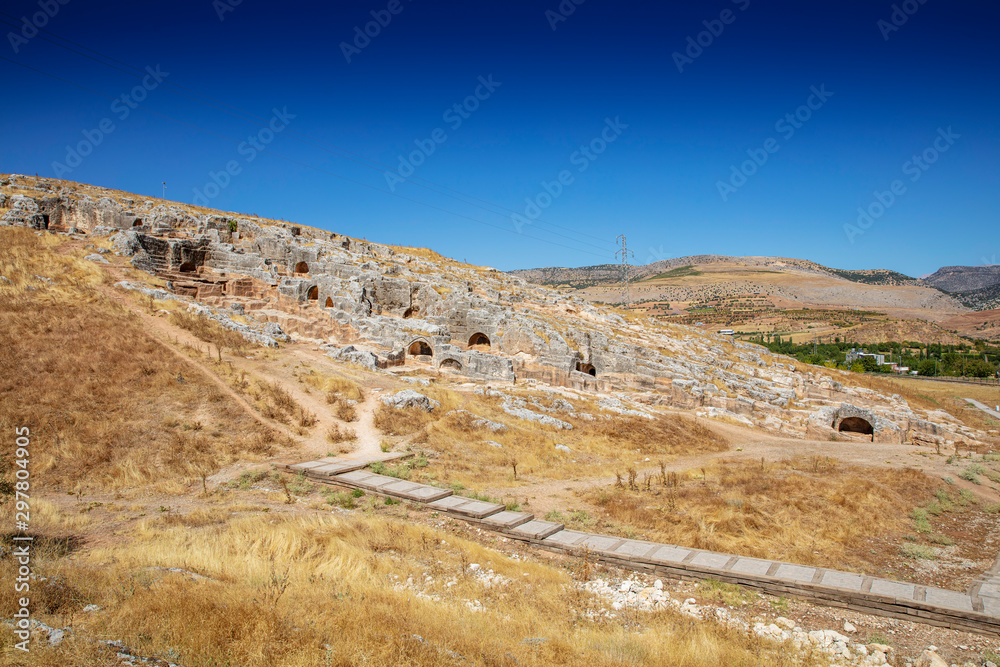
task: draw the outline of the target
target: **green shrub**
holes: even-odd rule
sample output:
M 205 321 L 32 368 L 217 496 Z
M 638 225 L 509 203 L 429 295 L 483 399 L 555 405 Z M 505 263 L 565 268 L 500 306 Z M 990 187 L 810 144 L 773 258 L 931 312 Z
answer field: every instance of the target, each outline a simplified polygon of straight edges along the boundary
M 936 556 L 934 552 L 930 547 L 923 545 L 908 543 L 902 545 L 901 551 L 903 556 L 908 558 L 926 560 L 935 560 Z
M 964 480 L 969 481 L 977 485 L 981 484 L 978 474 L 973 470 L 973 466 L 970 466 L 960 473 L 959 477 Z
M 943 512 L 952 512 L 955 508 L 954 501 L 945 489 L 938 489 L 935 493 L 935 497 Z
M 327 493 L 326 502 L 331 505 L 336 505 L 346 509 L 355 509 L 355 500 L 353 496 L 345 491 L 341 492 L 335 491 L 331 491 Z
M 928 511 L 924 508 L 919 507 L 912 510 L 911 517 L 914 522 L 914 529 L 919 533 L 929 533 L 933 530 L 928 517 Z

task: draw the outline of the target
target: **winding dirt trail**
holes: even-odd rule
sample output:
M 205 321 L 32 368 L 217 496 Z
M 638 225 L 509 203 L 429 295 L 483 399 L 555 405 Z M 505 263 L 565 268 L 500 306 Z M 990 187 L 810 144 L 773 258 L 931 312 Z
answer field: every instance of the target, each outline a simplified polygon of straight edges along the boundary
M 355 451 L 343 457 L 348 459 L 363 456 L 381 454 L 381 440 L 382 436 L 374 424 L 374 415 L 379 399 L 379 393 L 369 391 L 364 402 L 356 406 L 359 416 L 359 420 L 352 425 L 357 436 Z
M 336 374 L 336 369 L 321 352 L 304 343 L 293 343 L 285 347 L 278 359 L 248 357 L 222 352 L 220 358 L 234 370 L 277 385 L 287 392 L 303 410 L 315 417 L 316 423 L 309 427 L 298 427 L 294 419 L 291 425 L 267 418 L 244 396 L 230 385 L 211 363 L 185 353 L 181 346 L 186 345 L 194 349 L 211 351 L 212 347 L 186 330 L 173 324 L 165 317 L 148 312 L 138 301 L 114 286 L 105 284 L 97 287 L 102 294 L 130 311 L 142 320 L 144 329 L 150 338 L 166 349 L 186 366 L 209 380 L 230 400 L 255 420 L 281 433 L 297 446 L 294 452 L 285 451 L 273 460 L 312 458 L 325 458 L 332 448 L 325 435 L 334 427 L 355 432 L 358 438 L 351 443 L 354 449 L 346 457 L 381 453 L 381 434 L 374 425 L 374 412 L 378 405 L 379 387 L 366 387 L 366 400 L 355 406 L 358 417 L 357 421 L 349 423 L 337 418 L 323 394 L 306 386 L 295 374 L 295 366 L 303 365 Z M 251 464 L 239 463 L 222 469 L 210 478 L 218 483 L 236 476 Z M 116 281 L 128 279 L 118 266 L 102 266 Z

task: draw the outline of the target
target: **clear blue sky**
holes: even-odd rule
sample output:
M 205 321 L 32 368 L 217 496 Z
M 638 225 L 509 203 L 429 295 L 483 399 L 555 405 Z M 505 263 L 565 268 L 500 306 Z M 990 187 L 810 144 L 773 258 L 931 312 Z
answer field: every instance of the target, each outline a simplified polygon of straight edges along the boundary
M 235 166 L 226 188 L 208 188 L 210 206 L 290 220 L 380 242 L 430 247 L 449 256 L 505 269 L 552 265 L 577 266 L 614 261 L 615 237 L 626 234 L 637 263 L 690 254 L 798 256 L 841 268 L 889 268 L 917 276 L 944 265 L 998 262 L 1000 42 L 996 37 L 1000 6 L 986 2 L 910 0 L 893 21 L 893 2 L 804 3 L 751 0 L 678 3 L 581 2 L 534 2 L 430 2 L 419 0 L 281 4 L 232 0 L 162 3 L 7 0 L 0 11 L 19 18 L 3 28 L 0 171 L 54 176 L 156 196 L 166 180 L 168 198 L 191 203 L 229 163 Z M 152 80 L 139 110 L 14 64 L 12 60 L 112 97 L 127 95 L 141 80 L 54 45 L 57 35 L 138 69 L 160 66 L 164 83 Z M 199 93 L 270 121 L 274 108 L 292 115 L 283 131 L 257 140 L 266 153 L 237 144 L 259 133 L 261 126 L 172 92 Z M 382 163 L 393 173 L 418 140 L 434 151 L 417 157 L 414 174 L 425 186 L 387 180 Z M 37 37 L 20 25 L 48 3 L 52 14 Z M 891 205 L 853 232 L 860 206 L 879 213 L 876 191 Z M 529 225 L 511 218 L 526 213 L 526 197 L 547 205 Z M 762 161 L 744 183 L 731 172 L 752 157 Z M 367 27 L 376 36 L 344 49 L 376 17 L 387 25 Z M 67 148 L 82 144 L 86 157 L 67 160 Z M 933 164 L 907 163 L 927 150 Z M 782 121 L 796 110 L 805 121 Z

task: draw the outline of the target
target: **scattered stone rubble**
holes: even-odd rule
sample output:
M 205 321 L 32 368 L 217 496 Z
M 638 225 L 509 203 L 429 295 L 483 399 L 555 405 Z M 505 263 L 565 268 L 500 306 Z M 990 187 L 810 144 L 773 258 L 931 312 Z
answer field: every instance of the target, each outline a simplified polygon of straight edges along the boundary
M 405 389 L 391 396 L 386 396 L 381 399 L 384 404 L 400 409 L 414 407 L 422 410 L 426 412 L 430 412 L 440 406 L 439 402 L 411 389 Z

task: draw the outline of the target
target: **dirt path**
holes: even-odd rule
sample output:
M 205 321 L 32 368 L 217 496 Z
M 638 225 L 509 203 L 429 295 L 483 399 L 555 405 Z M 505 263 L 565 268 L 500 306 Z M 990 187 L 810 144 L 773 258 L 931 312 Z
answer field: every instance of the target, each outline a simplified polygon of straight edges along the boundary
M 102 285 L 97 289 L 116 302 L 125 307 L 142 319 L 146 332 L 152 339 L 190 367 L 204 376 L 216 385 L 221 391 L 261 424 L 277 429 L 294 439 L 294 434 L 284 425 L 267 419 L 248 401 L 233 389 L 207 365 L 185 354 L 175 346 L 179 344 L 185 344 L 197 349 L 202 349 L 207 344 L 183 329 L 174 326 L 162 319 L 144 312 L 113 287 Z
M 186 344 L 197 349 L 203 349 L 208 345 L 186 330 L 171 324 L 169 320 L 148 313 L 118 289 L 108 285 L 101 285 L 100 291 L 141 318 L 151 337 L 188 365 L 209 379 L 232 400 L 259 422 L 279 431 L 301 446 L 294 458 L 325 458 L 332 447 L 325 435 L 334 427 L 353 430 L 357 437 L 353 444 L 355 449 L 346 456 L 360 456 L 381 453 L 382 435 L 374 425 L 374 412 L 378 405 L 378 387 L 368 387 L 366 400 L 357 405 L 358 420 L 350 423 L 338 419 L 322 394 L 308 388 L 294 373 L 295 361 L 309 366 L 329 366 L 329 360 L 309 344 L 292 343 L 285 348 L 280 360 L 262 360 L 224 353 L 220 357 L 237 370 L 276 384 L 289 393 L 298 405 L 317 419 L 316 424 L 308 428 L 304 435 L 285 424 L 266 418 L 247 400 L 231 387 L 210 365 L 184 354 L 174 343 Z M 212 477 L 227 479 L 247 466 L 238 463 Z M 104 267 L 118 280 L 126 279 L 117 266 Z
M 350 458 L 381 453 L 382 436 L 374 424 L 374 413 L 378 405 L 380 393 L 369 391 L 365 401 L 355 406 L 360 418 L 352 425 L 357 437 L 355 450 L 344 458 Z

